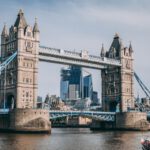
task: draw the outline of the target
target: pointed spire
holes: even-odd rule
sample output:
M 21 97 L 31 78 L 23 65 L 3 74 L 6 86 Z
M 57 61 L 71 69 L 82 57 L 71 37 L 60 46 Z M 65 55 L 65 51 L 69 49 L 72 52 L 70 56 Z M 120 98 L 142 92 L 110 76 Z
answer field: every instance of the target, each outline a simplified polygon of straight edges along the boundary
M 124 49 L 124 45 L 122 39 L 120 39 L 120 50 Z
M 18 14 L 23 15 L 24 14 L 22 9 L 20 9 Z
M 14 26 L 18 28 L 25 28 L 27 25 L 26 18 L 25 20 L 24 14 L 22 9 L 20 9 L 16 20 Z
M 131 41 L 130 40 L 129 49 L 132 53 L 133 51 Z
M 33 32 L 40 32 L 38 27 L 37 18 L 35 18 L 35 24 L 34 22 Z
M 102 43 L 101 54 L 100 53 L 101 57 L 105 57 L 105 53 L 104 46 Z
M 2 31 L 2 34 L 0 35 L 4 36 L 8 35 L 6 24 L 5 23 Z
M 115 38 L 119 38 L 119 34 L 117 33 L 115 33 L 114 38 L 115 40 Z

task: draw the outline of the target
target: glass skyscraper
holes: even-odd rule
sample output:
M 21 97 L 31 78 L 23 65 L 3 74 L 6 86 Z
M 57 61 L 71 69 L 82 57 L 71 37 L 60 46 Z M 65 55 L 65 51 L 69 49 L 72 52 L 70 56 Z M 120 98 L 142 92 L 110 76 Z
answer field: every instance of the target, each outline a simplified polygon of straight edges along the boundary
M 65 101 L 66 100 L 71 99 L 69 100 L 74 99 L 80 99 L 81 97 L 82 89 L 81 91 L 82 83 L 82 71 L 81 67 L 77 66 L 71 66 L 67 69 L 62 69 L 61 72 L 61 82 L 60 86 L 61 84 L 60 95 L 61 99 Z
M 83 86 L 84 84 L 83 88 L 84 86 L 84 92 L 83 90 L 84 94 L 84 98 L 88 98 L 92 100 L 93 86 L 92 79 L 92 75 L 87 75 L 89 76 L 85 76 L 83 79 Z

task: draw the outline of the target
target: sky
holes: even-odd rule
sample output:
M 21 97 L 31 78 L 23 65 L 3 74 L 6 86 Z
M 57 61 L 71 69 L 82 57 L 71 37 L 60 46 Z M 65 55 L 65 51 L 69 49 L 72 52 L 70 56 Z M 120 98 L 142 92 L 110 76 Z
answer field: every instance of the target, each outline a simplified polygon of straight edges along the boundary
M 150 88 L 150 67 L 149 63 L 150 49 L 150 0 L 127 0 L 123 1 L 119 0 L 31 0 L 0 0 L 0 29 L 1 31 L 5 22 L 8 28 L 9 27 L 14 24 L 19 9 L 23 9 L 28 24 L 33 26 L 35 18 L 37 16 L 40 32 L 40 44 L 45 46 L 64 49 L 71 50 L 81 51 L 82 50 L 88 50 L 90 54 L 99 56 L 102 43 L 104 44 L 105 50 L 109 49 L 115 33 L 118 33 L 123 41 L 124 46 L 128 46 L 131 40 L 134 52 L 134 69 L 141 78 L 144 83 Z M 45 63 L 39 62 L 39 93 L 37 93 L 43 97 L 48 93 L 50 94 L 55 94 L 59 95 L 60 91 L 59 85 L 60 83 L 60 68 L 66 66 L 55 64 L 49 63 Z M 99 70 L 93 70 L 85 69 L 93 75 L 94 90 L 101 91 L 101 76 Z M 144 96 L 143 92 L 141 91 L 139 86 L 135 83 L 135 97 L 139 92 L 140 96 Z M 101 95 L 99 91 L 99 97 Z

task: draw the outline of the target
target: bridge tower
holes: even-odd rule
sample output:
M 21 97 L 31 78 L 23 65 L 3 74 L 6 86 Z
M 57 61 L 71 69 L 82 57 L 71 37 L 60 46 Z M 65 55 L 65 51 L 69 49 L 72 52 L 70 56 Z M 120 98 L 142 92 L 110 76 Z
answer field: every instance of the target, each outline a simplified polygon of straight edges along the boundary
M 105 69 L 104 68 L 101 72 L 102 78 L 102 100 L 103 110 L 106 111 L 114 111 L 125 112 L 129 110 L 130 109 L 134 108 L 134 101 L 133 82 L 133 52 L 132 48 L 131 43 L 130 43 L 129 47 L 124 47 L 120 38 L 118 34 L 117 33 L 114 37 L 113 41 L 110 48 L 105 54 L 104 49 L 102 46 L 101 54 L 102 56 L 100 57 L 106 56 L 106 58 L 111 58 L 112 60 L 115 59 L 120 60 L 120 61 L 122 65 L 119 69 L 119 67 L 110 67 L 110 66 Z
M 3 70 L 1 76 L 0 97 L 1 107 L 5 108 L 9 108 L 9 118 L 2 117 L 5 124 L 0 126 L 0 129 L 4 129 L 22 132 L 50 132 L 51 126 L 49 119 L 49 111 L 42 109 L 36 109 L 37 93 L 37 87 L 38 89 L 37 83 L 39 52 L 39 35 L 40 31 L 39 31 L 36 19 L 33 28 L 27 24 L 24 14 L 21 9 L 18 14 L 17 18 L 13 26 L 11 26 L 8 33 L 5 24 L 1 36 L 1 50 L 2 62 L 5 60 L 17 50 L 17 56 L 7 67 L 4 71 Z
M 38 60 L 39 38 L 39 31 L 37 23 L 37 21 L 35 21 L 34 26 L 33 28 L 27 24 L 24 14 L 22 10 L 20 10 L 18 14 L 17 18 L 14 24 L 10 28 L 8 33 L 5 24 L 1 35 L 1 55 L 3 60 L 7 59 L 13 52 L 17 51 L 18 54 L 16 60 L 9 64 L 6 70 L 2 72 L 1 79 L 1 87 L 0 85 L 1 96 L 0 94 L 1 105 L 4 106 L 4 100 L 5 102 L 5 107 L 8 108 L 14 107 L 15 108 L 35 108 L 36 106 L 37 94 L 37 88 Z M 5 77 L 6 75 L 6 81 L 5 79 L 4 81 Z

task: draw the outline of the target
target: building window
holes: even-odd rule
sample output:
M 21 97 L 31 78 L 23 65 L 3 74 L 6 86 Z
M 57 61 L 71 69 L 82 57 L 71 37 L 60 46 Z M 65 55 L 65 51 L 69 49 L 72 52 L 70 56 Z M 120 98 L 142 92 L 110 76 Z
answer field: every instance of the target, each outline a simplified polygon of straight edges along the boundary
M 28 91 L 27 93 L 26 91 L 26 97 L 30 96 L 29 95 Z
M 29 83 L 29 79 L 27 77 L 26 79 L 26 83 Z
M 28 41 L 27 43 L 27 47 L 30 48 L 31 48 L 31 42 Z

